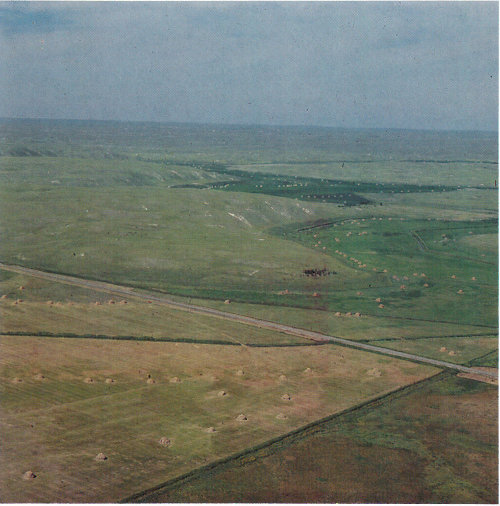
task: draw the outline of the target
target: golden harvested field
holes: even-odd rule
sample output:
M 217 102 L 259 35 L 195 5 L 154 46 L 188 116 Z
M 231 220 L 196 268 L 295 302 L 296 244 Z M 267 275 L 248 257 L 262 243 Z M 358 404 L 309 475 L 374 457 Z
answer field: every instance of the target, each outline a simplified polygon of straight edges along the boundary
M 275 348 L 260 349 L 219 345 L 4 336 L 0 348 L 1 363 L 0 376 L 2 396 L 2 499 L 6 502 L 82 502 L 115 501 L 216 459 L 227 456 L 383 393 L 434 374 L 434 368 L 335 346 Z M 37 477 L 27 481 L 22 475 L 31 470 Z M 101 451 L 108 459 L 100 461 L 94 460 Z M 158 443 L 164 437 L 171 441 L 166 447 Z

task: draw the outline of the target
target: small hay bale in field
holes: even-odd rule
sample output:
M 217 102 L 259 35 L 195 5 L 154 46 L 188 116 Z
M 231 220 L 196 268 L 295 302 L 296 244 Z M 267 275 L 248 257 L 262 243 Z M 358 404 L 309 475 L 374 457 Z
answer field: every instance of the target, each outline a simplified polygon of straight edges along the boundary
M 385 269 L 381 272 L 386 273 L 388 272 L 387 269 Z
M 238 370 L 236 373 L 237 376 L 243 376 L 245 374 L 243 370 Z
M 342 316 L 341 315 L 341 313 L 337 311 L 336 313 L 335 311 L 335 316 L 338 317 Z
M 22 291 L 26 288 L 24 286 L 20 286 L 19 289 L 21 291 Z
M 426 275 L 425 273 L 421 273 L 421 277 L 424 277 L 425 279 Z
M 277 416 L 276 414 L 276 419 L 280 420 L 284 420 L 288 418 L 287 417 L 285 414 L 281 413 L 280 412 Z
M 379 307 L 380 308 L 384 308 L 385 307 L 384 304 L 379 304 L 378 308 Z
M 352 312 L 347 312 L 346 311 L 345 316 L 348 317 L 352 316 Z
M 361 314 L 359 312 L 355 312 L 357 313 L 354 313 L 354 317 L 361 317 Z
M 219 391 L 217 395 L 220 397 L 222 397 L 227 396 L 227 392 L 223 390 Z
M 456 275 L 453 274 L 451 277 L 452 279 L 456 279 Z
M 476 281 L 476 277 L 474 275 L 471 279 L 472 281 Z
M 227 299 L 223 302 L 226 304 L 230 304 L 231 300 L 230 302 L 230 299 Z
M 4 293 L 0 298 L 0 299 L 5 300 L 7 297 L 6 293 L 5 295 Z
M 94 383 L 94 380 L 90 377 L 86 377 L 83 381 L 88 384 Z
M 74 302 L 70 301 L 69 303 L 68 301 L 68 306 L 73 306 L 76 304 Z
M 55 303 L 56 306 L 61 307 L 63 305 L 62 302 L 59 301 Z
M 286 381 L 287 379 L 286 375 L 283 374 L 279 376 L 279 381 Z
M 381 302 L 381 298 L 379 297 L 375 299 L 375 302 L 380 303 Z
M 307 367 L 303 372 L 305 374 L 311 374 L 312 372 L 311 368 Z
M 391 277 L 395 280 L 396 280 L 399 278 L 395 275 L 394 275 Z
M 170 382 L 171 383 L 179 383 L 182 381 L 177 377 L 173 377 L 169 380 Z
M 408 276 L 403 276 L 403 280 L 407 281 L 408 280 L 409 280 Z
M 248 420 L 246 416 L 247 415 L 241 414 L 236 417 L 236 420 L 240 422 L 246 421 Z
M 381 372 L 379 369 L 375 368 L 368 370 L 366 374 L 370 376 L 376 377 L 380 377 L 382 373 Z
M 108 459 L 108 458 L 104 453 L 100 452 L 95 457 L 95 461 L 104 461 Z
M 44 375 L 40 373 L 39 373 L 35 375 L 34 374 L 33 379 L 34 379 L 38 381 L 42 381 L 46 379 Z
M 154 384 L 157 382 L 152 378 L 148 378 L 146 381 L 147 384 Z
M 112 299 L 111 298 L 108 302 L 108 304 L 115 304 L 115 301 Z
M 403 283 L 401 286 L 400 284 L 400 289 L 403 290 L 407 289 L 406 288 L 406 287 Z
M 442 346 L 439 351 L 441 352 L 445 352 L 447 351 L 446 347 Z
M 15 377 L 10 381 L 13 383 L 21 383 L 24 381 L 21 378 Z
M 357 296 L 360 296 L 364 294 L 360 291 L 358 291 L 357 294 Z
M 26 480 L 31 480 L 36 478 L 36 475 L 30 470 L 28 471 L 26 471 L 23 475 L 23 479 Z
M 428 283 L 424 283 L 423 287 L 427 287 L 425 288 L 429 287 L 429 284 Z
M 291 398 L 289 394 L 286 393 L 281 396 L 281 398 L 282 400 L 289 401 L 291 400 Z
M 205 429 L 205 432 L 210 433 L 215 433 L 216 431 L 217 430 L 213 427 L 209 427 Z
M 126 304 L 129 302 L 126 300 L 122 300 L 118 303 L 120 304 L 124 305 L 122 304 Z
M 462 289 L 459 289 L 457 292 L 457 294 L 463 294 L 464 293 Z
M 455 356 L 456 354 L 456 352 L 452 350 L 447 353 L 451 356 Z
M 316 298 L 321 296 L 320 295 L 318 292 L 314 292 L 312 296 Z
M 164 447 L 168 447 L 171 446 L 172 443 L 170 439 L 166 437 L 161 437 L 159 441 L 158 440 L 158 444 Z
M 101 302 L 97 301 L 93 304 L 95 304 L 97 306 L 101 305 Z
M 106 378 L 105 381 L 105 383 L 110 384 L 115 382 L 114 379 L 110 378 Z
M 413 275 L 414 277 L 418 276 L 418 273 L 414 272 Z

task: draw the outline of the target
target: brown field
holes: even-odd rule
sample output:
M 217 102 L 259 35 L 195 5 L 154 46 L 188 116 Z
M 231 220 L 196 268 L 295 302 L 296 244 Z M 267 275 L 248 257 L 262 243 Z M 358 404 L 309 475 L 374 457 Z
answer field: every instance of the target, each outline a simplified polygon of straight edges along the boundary
M 2 446 L 2 499 L 6 502 L 40 502 L 115 501 L 217 459 L 245 449 L 313 421 L 435 373 L 434 368 L 335 346 L 254 349 L 249 347 L 175 343 L 165 343 L 6 336 L 1 338 Z M 22 475 L 31 470 L 37 477 L 27 481 Z M 171 440 L 169 447 L 157 443 L 163 436 Z M 97 462 L 94 457 L 102 452 L 108 458 Z M 237 421 L 239 414 L 244 414 L 247 420 Z M 222 389 L 228 394 L 218 395 Z M 282 399 L 288 393 L 290 400 Z

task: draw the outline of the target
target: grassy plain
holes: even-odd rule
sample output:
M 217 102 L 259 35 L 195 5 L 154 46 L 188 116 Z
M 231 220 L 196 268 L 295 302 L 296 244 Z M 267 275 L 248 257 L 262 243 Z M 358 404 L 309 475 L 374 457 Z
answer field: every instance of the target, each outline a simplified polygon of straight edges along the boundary
M 1 340 L 2 438 L 2 499 L 7 502 L 114 501 L 211 461 L 234 453 L 372 397 L 433 374 L 434 368 L 333 346 L 263 349 L 199 344 L 99 341 L 88 339 L 48 339 L 33 337 L 3 336 Z M 30 482 L 22 481 L 22 474 L 29 469 L 38 477 Z M 166 449 L 157 443 L 163 435 L 172 441 L 172 446 Z M 94 458 L 101 451 L 109 460 L 97 463 Z M 155 384 L 146 384 L 148 374 L 155 380 Z M 242 422 L 235 420 L 241 413 L 248 419 Z M 216 433 L 206 433 L 207 427 L 215 427 Z M 283 394 L 289 394 L 292 400 L 282 400 Z M 114 383 L 105 383 L 106 378 L 114 379 Z M 228 394 L 222 397 L 217 394 L 223 390 Z M 84 378 L 92 378 L 93 383 L 86 383 Z M 41 373 L 44 380 L 35 379 Z
M 348 131 L 332 129 L 0 120 L 2 143 L 0 155 L 0 261 L 168 294 L 171 298 L 459 363 L 498 367 L 498 244 L 497 135 L 473 132 Z M 300 338 L 160 306 L 129 297 L 126 304 L 109 304 L 109 294 L 0 271 L 2 332 L 22 334 L 1 337 L 2 435 L 2 498 L 6 501 L 111 501 L 144 489 L 436 372 L 429 367 L 329 345 L 315 346 Z M 257 462 L 250 472 L 230 468 L 210 493 L 204 481 L 174 492 L 167 499 L 359 502 L 486 502 L 496 495 L 495 388 L 463 379 L 449 379 L 339 424 L 335 420 L 327 433 L 289 448 L 291 453 Z M 162 435 L 173 439 L 169 449 L 157 445 Z M 110 457 L 102 463 L 92 460 L 100 450 Z M 38 477 L 25 481 L 21 474 L 31 468 Z M 261 493 L 248 488 L 258 478 L 263 484 Z M 180 342 L 143 342 L 144 338 Z M 229 393 L 221 399 L 216 395 L 222 388 Z M 267 349 L 241 345 L 273 345 Z M 149 373 L 157 383 L 145 384 Z M 234 420 L 242 412 L 248 421 Z

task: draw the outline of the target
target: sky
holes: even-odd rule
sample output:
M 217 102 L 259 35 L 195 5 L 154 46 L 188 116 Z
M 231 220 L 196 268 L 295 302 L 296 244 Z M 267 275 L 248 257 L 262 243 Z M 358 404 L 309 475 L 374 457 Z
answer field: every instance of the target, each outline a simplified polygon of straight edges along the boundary
M 0 117 L 12 117 L 241 124 L 312 125 L 351 128 L 393 128 L 463 130 L 498 130 L 498 4 L 494 2 L 187 2 L 0 2 Z

